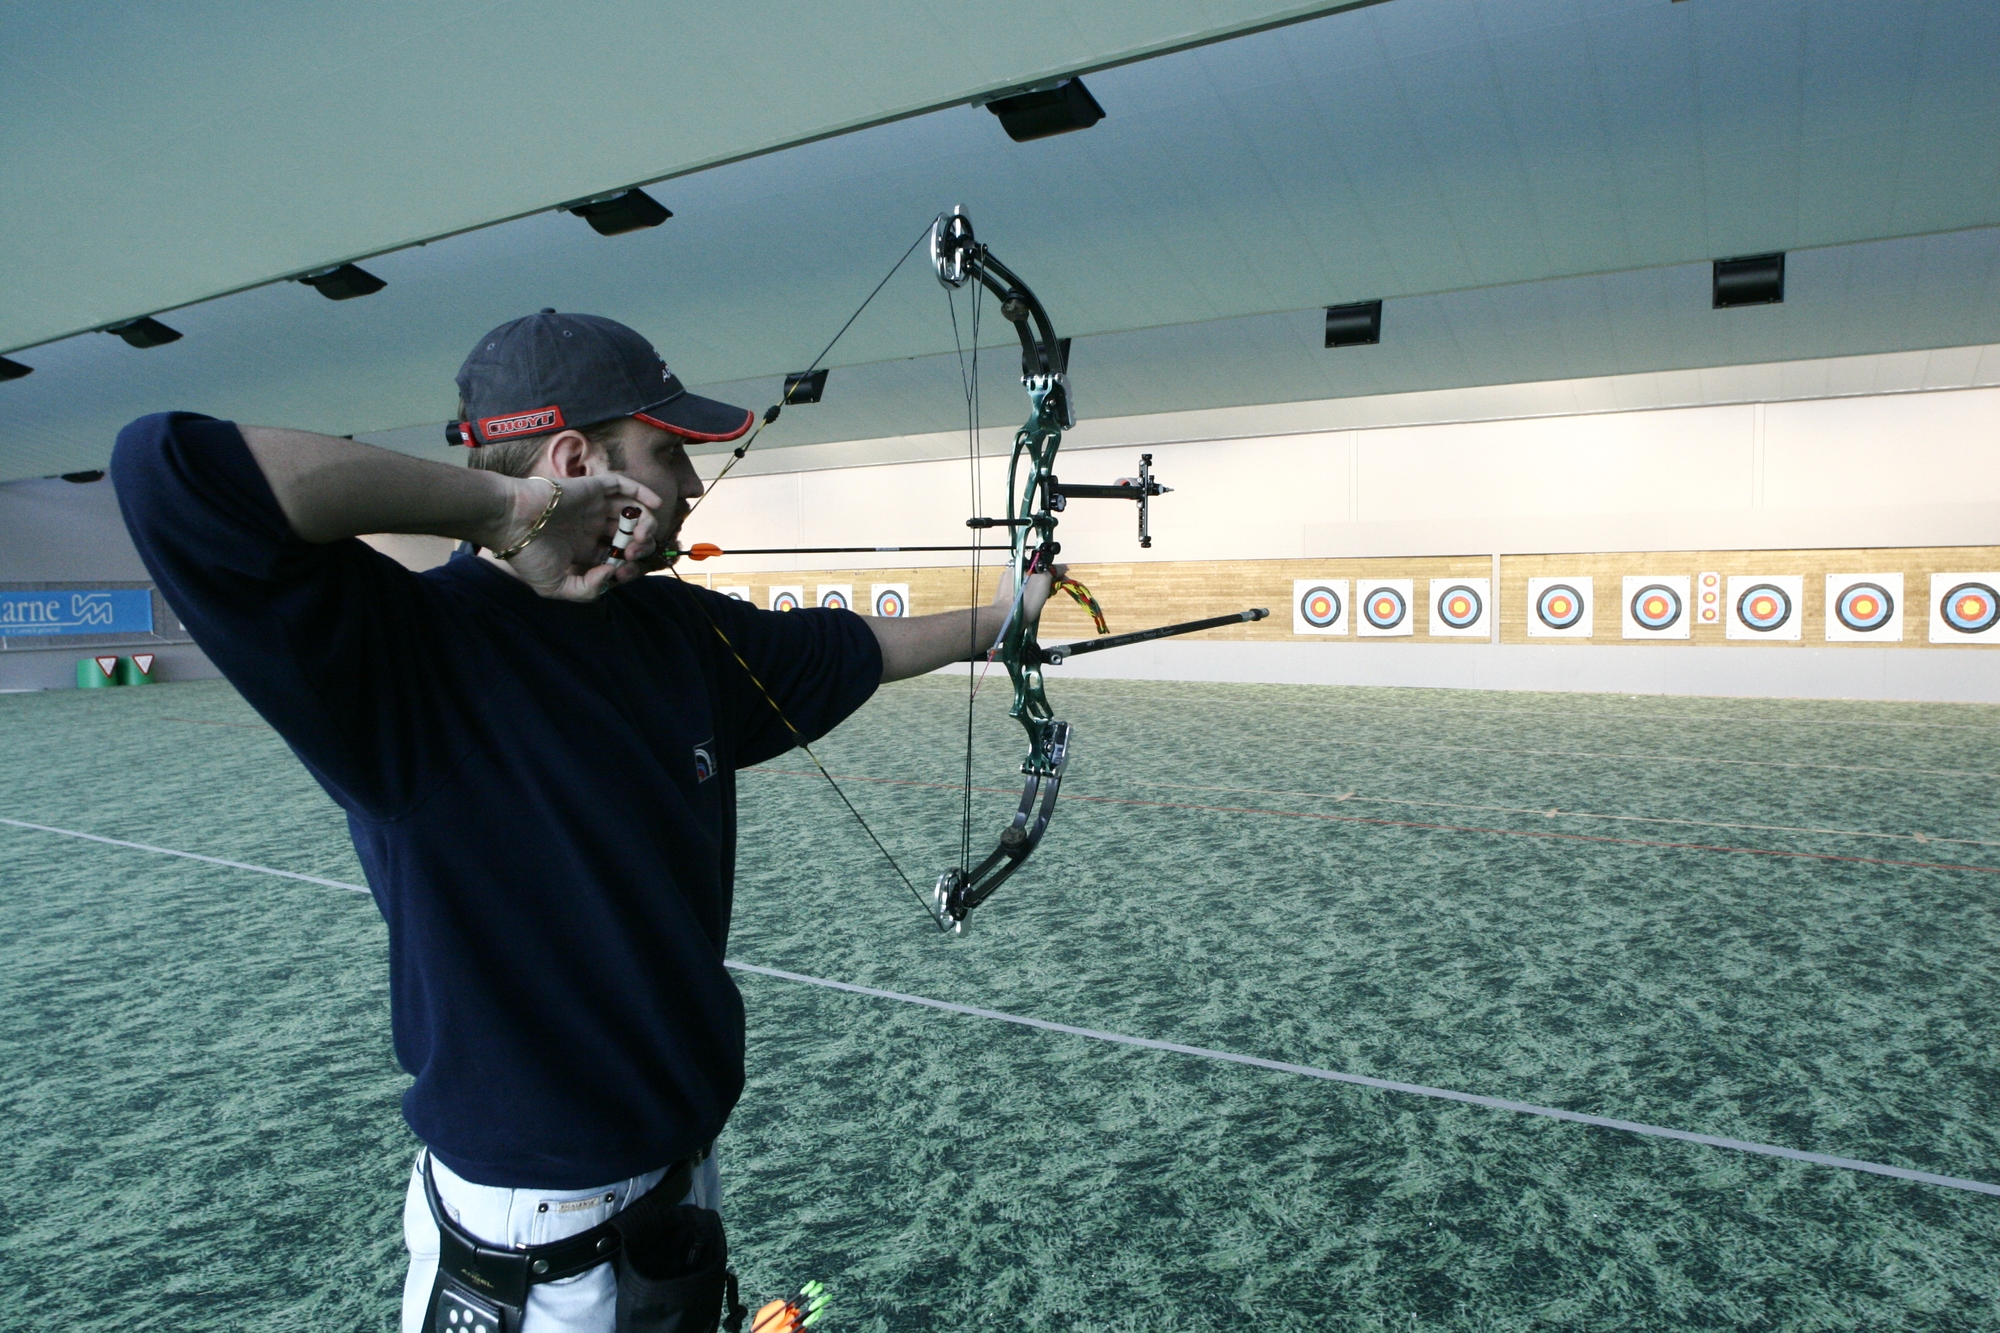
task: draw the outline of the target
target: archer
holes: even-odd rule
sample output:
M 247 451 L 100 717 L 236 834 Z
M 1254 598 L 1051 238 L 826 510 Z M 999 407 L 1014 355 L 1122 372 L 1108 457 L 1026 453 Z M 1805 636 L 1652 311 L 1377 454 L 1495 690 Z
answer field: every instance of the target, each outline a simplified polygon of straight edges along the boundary
M 743 1088 L 743 1008 L 722 959 L 731 910 L 736 826 L 734 773 L 827 733 L 885 683 L 926 673 L 996 642 L 1007 620 L 1033 622 L 1062 568 L 1039 568 L 984 608 L 908 619 L 874 619 L 830 608 L 772 614 L 672 578 L 650 578 L 703 489 L 684 446 L 742 437 L 754 414 L 688 393 L 641 335 L 608 319 L 543 311 L 493 329 L 461 367 L 458 437 L 474 466 L 454 468 L 331 437 L 173 413 L 142 418 L 121 431 L 111 468 L 129 530 L 156 583 L 196 641 L 341 807 L 388 933 L 395 1054 L 412 1079 L 403 1113 L 423 1145 L 408 1182 L 403 1330 L 597 1333 L 662 1312 L 667 1293 L 686 1293 L 685 1329 L 716 1329 L 728 1282 L 714 1144 Z M 415 574 L 356 539 L 362 533 L 435 533 L 478 548 Z

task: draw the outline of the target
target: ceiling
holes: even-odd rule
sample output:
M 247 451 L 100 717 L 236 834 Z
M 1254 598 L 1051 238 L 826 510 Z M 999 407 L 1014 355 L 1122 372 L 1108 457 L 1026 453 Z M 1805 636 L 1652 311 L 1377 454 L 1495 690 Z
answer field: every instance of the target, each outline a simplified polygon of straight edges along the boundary
M 173 312 L 183 341 L 141 352 L 94 333 L 16 353 L 36 374 L 1 385 L 0 477 L 98 465 L 123 420 L 168 406 L 346 434 L 441 422 L 452 410 L 451 374 L 479 332 L 542 305 L 613 315 L 651 335 L 684 379 L 756 407 L 772 398 L 777 375 L 806 365 L 940 208 L 962 202 L 996 252 L 1032 282 L 1068 334 L 1083 412 L 1115 415 L 2000 341 L 2000 8 L 1985 0 L 1686 0 L 1395 0 L 1094 73 L 1088 81 L 1108 118 L 1085 133 L 1014 145 L 983 110 L 960 105 L 683 176 L 654 191 L 677 215 L 655 230 L 602 239 L 571 216 L 546 213 L 368 261 L 388 289 L 340 304 L 285 282 Z M 948 429 L 965 419 L 951 322 L 920 257 L 913 258 L 835 350 L 827 402 L 786 414 L 788 444 Z M 1706 260 L 1769 250 L 1791 251 L 1784 306 L 1710 310 Z M 1382 346 L 1328 351 L 1319 345 L 1320 306 L 1376 296 L 1386 300 Z M 1003 355 L 985 357 L 987 416 L 1015 412 Z M 1009 337 L 990 319 L 982 343 Z
M 768 0 L 694 6 L 627 0 L 433 0 L 429 3 L 245 4 L 222 0 L 19 0 L 7 7 L 0 89 L 0 349 L 15 348 L 586 198 L 1040 82 L 1350 6 L 1364 0 L 1009 0 L 882 0 L 835 6 Z

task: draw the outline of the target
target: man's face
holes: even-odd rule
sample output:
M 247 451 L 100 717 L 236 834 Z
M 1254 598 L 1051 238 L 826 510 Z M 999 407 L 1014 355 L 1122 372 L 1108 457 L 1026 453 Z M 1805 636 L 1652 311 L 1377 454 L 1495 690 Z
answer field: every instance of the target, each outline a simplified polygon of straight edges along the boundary
M 666 500 L 668 507 L 657 514 L 659 543 L 669 547 L 677 545 L 680 527 L 694 502 L 703 494 L 704 487 L 685 451 L 683 439 L 634 419 L 626 419 L 621 440 L 624 452 L 623 474 L 648 487 Z

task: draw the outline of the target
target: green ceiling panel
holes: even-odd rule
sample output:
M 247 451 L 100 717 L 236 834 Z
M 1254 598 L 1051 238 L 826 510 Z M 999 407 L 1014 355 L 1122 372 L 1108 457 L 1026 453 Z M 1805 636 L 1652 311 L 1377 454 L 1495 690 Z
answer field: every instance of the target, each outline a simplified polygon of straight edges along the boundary
M 45 0 L 8 6 L 0 86 L 0 348 L 16 348 L 646 181 L 669 177 L 1071 73 L 1116 64 L 1354 5 L 1364 0 L 1009 0 L 873 0 L 867 4 L 778 3 L 664 4 L 625 0 L 437 0 L 433 3 L 248 4 L 221 0 Z

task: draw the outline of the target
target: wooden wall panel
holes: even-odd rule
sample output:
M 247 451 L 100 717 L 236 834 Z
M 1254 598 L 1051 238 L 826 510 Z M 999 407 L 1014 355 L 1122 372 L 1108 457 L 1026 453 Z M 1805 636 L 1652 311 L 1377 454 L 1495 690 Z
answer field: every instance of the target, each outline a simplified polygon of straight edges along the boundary
M 1943 647 L 1927 643 L 1929 575 L 1938 571 L 2000 569 L 2000 547 L 1920 548 L 1502 555 L 1498 603 L 1501 642 L 1553 645 L 1644 643 L 1650 646 L 1723 645 L 1753 649 L 1781 647 Z M 1144 562 L 1077 565 L 1071 572 L 1097 595 L 1114 633 L 1263 606 L 1271 617 L 1190 637 L 1233 640 L 1357 643 L 1409 643 L 1413 639 L 1303 636 L 1292 633 L 1291 591 L 1298 579 L 1391 577 L 1415 580 L 1416 642 L 1477 646 L 1484 638 L 1430 637 L 1428 579 L 1491 577 L 1492 556 L 1483 555 L 1199 562 Z M 1727 640 L 1724 625 L 1696 625 L 1688 640 L 1623 640 L 1620 629 L 1620 591 L 1624 575 L 1698 573 L 1703 571 L 1747 575 L 1803 574 L 1803 635 L 1798 641 Z M 771 586 L 804 585 L 808 598 L 820 583 L 852 583 L 860 603 L 873 583 L 909 583 L 913 615 L 956 609 L 972 604 L 969 566 L 696 575 L 702 582 L 751 586 L 753 600 L 764 606 Z M 1825 574 L 1832 572 L 1901 572 L 1905 577 L 1904 639 L 1898 644 L 1829 644 L 1825 639 Z M 1530 576 L 1589 575 L 1595 580 L 1594 633 L 1591 639 L 1528 638 L 1526 588 Z M 1094 631 L 1088 614 L 1065 597 L 1057 596 L 1043 616 L 1041 641 L 1054 643 L 1090 637 Z M 981 569 L 980 601 L 991 600 L 1000 565 Z

